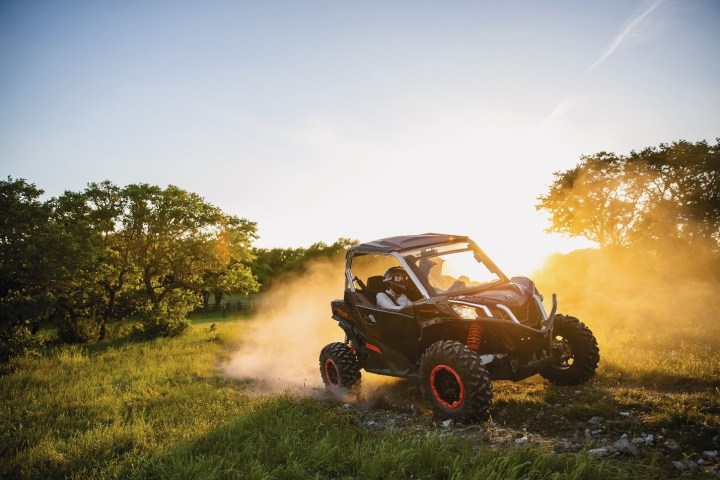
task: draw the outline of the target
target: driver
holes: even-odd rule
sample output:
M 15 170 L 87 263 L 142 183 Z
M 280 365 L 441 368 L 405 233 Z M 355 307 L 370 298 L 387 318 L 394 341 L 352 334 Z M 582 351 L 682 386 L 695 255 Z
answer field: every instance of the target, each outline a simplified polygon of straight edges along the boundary
M 376 293 L 376 301 L 379 308 L 390 310 L 399 310 L 411 304 L 411 302 L 404 292 L 407 290 L 407 283 L 408 279 L 407 274 L 402 267 L 391 267 L 385 273 L 383 279 L 383 283 L 385 291 Z

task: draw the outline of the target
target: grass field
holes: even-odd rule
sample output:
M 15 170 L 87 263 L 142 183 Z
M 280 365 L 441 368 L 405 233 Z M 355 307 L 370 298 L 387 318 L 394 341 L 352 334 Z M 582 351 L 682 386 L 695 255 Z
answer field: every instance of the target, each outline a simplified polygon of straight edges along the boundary
M 554 478 L 671 478 L 677 475 L 664 448 L 642 448 L 638 453 L 595 458 L 588 451 L 625 433 L 653 432 L 680 444 L 687 454 L 696 454 L 713 446 L 711 436 L 718 433 L 718 392 L 704 386 L 707 376 L 689 377 L 690 392 L 666 382 L 661 390 L 650 390 L 642 370 L 622 369 L 607 361 L 595 382 L 577 389 L 561 389 L 537 382 L 497 382 L 493 419 L 486 424 L 445 426 L 425 409 L 412 382 L 397 381 L 386 386 L 387 394 L 375 397 L 374 403 L 345 407 L 321 395 L 278 394 L 258 396 L 251 380 L 231 381 L 218 372 L 219 365 L 232 354 L 248 323 L 246 319 L 197 319 L 189 333 L 179 338 L 140 342 L 108 341 L 97 345 L 60 347 L 43 356 L 24 358 L 16 371 L 1 378 L 0 442 L 3 451 L 0 472 L 4 478 Z M 717 375 L 718 353 L 700 350 L 686 354 L 689 372 L 712 370 Z M 584 431 L 589 419 L 599 417 L 603 435 L 587 436 Z M 705 476 L 700 467 L 691 474 Z M 628 374 L 630 383 L 618 380 Z

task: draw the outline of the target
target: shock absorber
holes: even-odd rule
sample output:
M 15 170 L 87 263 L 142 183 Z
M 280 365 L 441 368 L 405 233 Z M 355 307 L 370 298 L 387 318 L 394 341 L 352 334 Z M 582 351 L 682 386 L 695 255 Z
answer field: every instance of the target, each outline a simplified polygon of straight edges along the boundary
M 466 344 L 469 349 L 479 353 L 482 336 L 482 326 L 478 323 L 471 323 L 469 326 Z

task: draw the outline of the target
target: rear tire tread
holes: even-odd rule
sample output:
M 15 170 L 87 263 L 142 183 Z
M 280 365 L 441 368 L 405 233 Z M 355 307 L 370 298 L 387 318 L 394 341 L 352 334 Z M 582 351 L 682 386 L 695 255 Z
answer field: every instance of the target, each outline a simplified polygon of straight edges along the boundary
M 319 361 L 320 373 L 326 388 L 338 387 L 343 388 L 351 388 L 358 385 L 361 379 L 361 374 L 356 354 L 347 343 L 335 342 L 325 346 L 320 353 Z M 326 370 L 326 361 L 331 360 L 337 368 L 338 374 L 338 384 L 334 385 L 327 377 Z

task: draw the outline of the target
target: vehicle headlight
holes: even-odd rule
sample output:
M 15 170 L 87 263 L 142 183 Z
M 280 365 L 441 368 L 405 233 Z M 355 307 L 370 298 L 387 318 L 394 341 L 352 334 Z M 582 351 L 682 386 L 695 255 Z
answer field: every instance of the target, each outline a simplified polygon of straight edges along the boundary
M 456 304 L 452 304 L 452 309 L 463 319 L 470 319 L 468 320 L 476 319 L 478 316 L 476 309 L 472 307 L 466 305 Z

